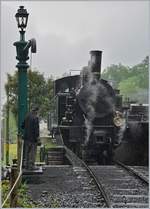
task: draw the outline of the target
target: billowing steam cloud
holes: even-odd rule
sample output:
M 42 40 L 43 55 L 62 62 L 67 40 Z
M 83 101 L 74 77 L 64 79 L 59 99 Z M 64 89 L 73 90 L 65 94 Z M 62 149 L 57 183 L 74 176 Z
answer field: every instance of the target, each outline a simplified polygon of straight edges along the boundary
M 122 140 L 123 139 L 126 128 L 126 123 L 124 122 L 119 128 L 117 135 L 117 144 L 121 144 Z
M 85 88 L 88 93 L 88 98 L 86 98 L 86 109 L 87 114 L 85 118 L 86 133 L 85 142 L 85 146 L 88 142 L 93 128 L 93 122 L 96 116 L 96 107 L 98 100 L 99 102 L 98 98 L 100 97 L 101 101 L 104 101 L 106 105 L 107 110 L 105 111 L 109 112 L 114 110 L 114 105 L 112 99 L 109 95 L 107 90 L 105 86 L 104 86 L 95 78 L 93 73 L 91 71 L 90 67 L 86 67 L 86 82 L 84 85 Z M 82 79 L 83 81 L 83 78 Z
M 93 126 L 92 124 L 96 114 L 95 109 L 95 105 L 97 100 L 98 94 L 98 90 L 97 81 L 94 80 L 93 74 L 90 70 L 89 68 L 88 71 L 89 69 L 88 81 L 86 86 L 87 90 L 88 91 L 90 96 L 89 96 L 87 104 L 86 102 L 87 114 L 87 118 L 85 118 L 86 133 L 85 144 L 86 145 L 88 143 L 90 135 L 91 135 L 91 133 Z

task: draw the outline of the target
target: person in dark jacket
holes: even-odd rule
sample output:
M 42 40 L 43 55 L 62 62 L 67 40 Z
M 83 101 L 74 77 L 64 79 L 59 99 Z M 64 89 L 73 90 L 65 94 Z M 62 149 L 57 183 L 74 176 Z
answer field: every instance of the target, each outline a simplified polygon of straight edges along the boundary
M 38 108 L 36 107 L 34 107 L 31 112 L 29 112 L 25 118 L 23 126 L 24 130 L 24 150 L 24 166 L 26 169 L 33 170 L 35 169 L 35 162 L 36 158 L 37 146 L 39 142 L 39 120 L 37 115 L 38 113 Z

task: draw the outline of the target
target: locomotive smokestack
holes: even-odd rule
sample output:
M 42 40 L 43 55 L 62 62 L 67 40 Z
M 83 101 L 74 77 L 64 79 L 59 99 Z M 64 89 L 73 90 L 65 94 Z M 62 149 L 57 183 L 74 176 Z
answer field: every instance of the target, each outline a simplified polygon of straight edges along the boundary
M 102 55 L 102 51 L 94 50 L 95 51 L 90 51 L 91 56 L 90 65 L 92 72 L 93 73 L 95 78 L 100 79 L 101 75 L 101 63 Z

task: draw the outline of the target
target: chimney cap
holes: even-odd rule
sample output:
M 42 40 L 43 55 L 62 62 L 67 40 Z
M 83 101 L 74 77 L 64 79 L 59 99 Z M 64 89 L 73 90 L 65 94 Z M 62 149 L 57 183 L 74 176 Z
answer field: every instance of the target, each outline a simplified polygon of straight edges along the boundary
M 98 50 L 91 50 L 90 53 L 92 55 L 101 55 L 102 53 L 102 51 Z

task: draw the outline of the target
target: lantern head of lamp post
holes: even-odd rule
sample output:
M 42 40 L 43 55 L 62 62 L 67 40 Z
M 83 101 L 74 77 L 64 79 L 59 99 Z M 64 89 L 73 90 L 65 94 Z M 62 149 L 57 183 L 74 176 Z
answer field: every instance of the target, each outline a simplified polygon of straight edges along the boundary
M 29 58 L 28 54 L 29 50 L 30 46 L 31 47 L 31 51 L 32 53 L 36 53 L 36 40 L 34 39 L 28 40 L 30 41 L 25 41 L 25 30 L 27 26 L 28 19 L 29 13 L 27 11 L 24 7 L 25 6 L 20 6 L 15 15 L 15 17 L 17 21 L 17 25 L 19 29 L 20 35 L 20 41 L 15 42 L 14 44 L 16 47 L 17 55 L 16 59 L 19 60 L 19 63 L 15 66 L 19 68 L 17 69 L 28 68 L 29 66 L 26 62 Z
M 28 14 L 27 11 L 24 7 L 25 6 L 20 6 L 15 16 L 16 18 L 17 23 L 18 27 L 20 30 L 20 31 L 24 31 L 27 26 L 29 12 Z

